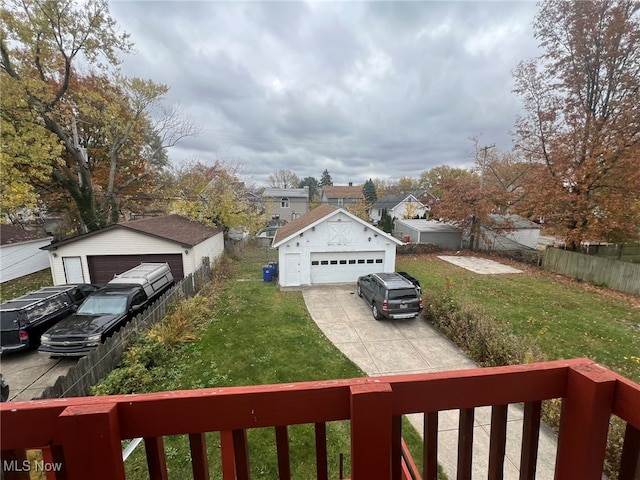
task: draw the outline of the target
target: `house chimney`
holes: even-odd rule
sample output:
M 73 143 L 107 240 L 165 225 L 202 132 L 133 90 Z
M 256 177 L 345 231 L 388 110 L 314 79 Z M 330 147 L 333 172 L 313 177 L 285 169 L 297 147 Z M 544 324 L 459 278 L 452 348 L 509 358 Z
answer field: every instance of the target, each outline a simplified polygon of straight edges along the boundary
M 353 182 L 349 182 L 348 185 L 348 186 L 352 187 L 353 186 Z

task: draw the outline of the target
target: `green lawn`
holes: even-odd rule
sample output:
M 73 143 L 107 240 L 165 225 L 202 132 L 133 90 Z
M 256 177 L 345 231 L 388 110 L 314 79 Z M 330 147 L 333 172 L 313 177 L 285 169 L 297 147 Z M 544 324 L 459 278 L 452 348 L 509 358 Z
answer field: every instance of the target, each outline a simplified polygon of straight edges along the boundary
M 43 287 L 53 285 L 51 270 L 48 268 L 41 271 L 16 279 L 2 283 L 0 287 L 0 301 L 3 302 L 20 296 Z
M 640 303 L 632 298 L 576 282 L 530 267 L 515 265 L 527 271 L 523 274 L 493 275 L 479 275 L 443 261 L 432 255 L 417 256 L 408 255 L 397 257 L 397 269 L 407 271 L 419 279 L 425 291 L 448 293 L 459 302 L 485 309 L 495 318 L 509 323 L 514 333 L 533 338 L 550 360 L 568 358 L 587 357 L 639 383 L 640 381 Z

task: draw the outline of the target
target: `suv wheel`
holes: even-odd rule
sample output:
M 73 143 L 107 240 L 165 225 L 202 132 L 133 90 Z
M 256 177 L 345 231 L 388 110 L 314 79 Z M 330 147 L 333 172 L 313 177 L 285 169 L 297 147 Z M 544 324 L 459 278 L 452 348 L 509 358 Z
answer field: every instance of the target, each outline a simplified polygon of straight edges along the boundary
M 372 306 L 372 312 L 374 319 L 379 320 L 383 319 L 382 318 L 382 316 L 375 303 L 373 303 Z
M 357 295 L 360 297 L 364 296 L 362 294 L 362 290 L 360 285 L 357 285 Z

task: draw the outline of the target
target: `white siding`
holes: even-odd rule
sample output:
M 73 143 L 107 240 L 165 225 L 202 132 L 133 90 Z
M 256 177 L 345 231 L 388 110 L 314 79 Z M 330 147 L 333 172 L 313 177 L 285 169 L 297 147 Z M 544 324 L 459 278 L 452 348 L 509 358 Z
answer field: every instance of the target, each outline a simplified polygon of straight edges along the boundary
M 50 244 L 51 237 L 48 238 L 35 240 L 26 242 L 4 245 L 0 248 L 0 283 L 15 279 L 29 274 L 49 268 L 49 263 L 48 252 L 39 249 Z
M 118 229 L 114 229 L 79 240 L 59 247 L 55 250 L 51 250 L 49 256 L 50 264 L 55 285 L 65 284 L 65 276 L 62 258 L 66 256 L 80 256 L 82 260 L 82 267 L 85 280 L 90 278 L 87 260 L 87 256 L 100 255 L 134 255 L 157 254 L 181 254 L 183 259 L 183 267 L 185 276 L 196 270 L 200 265 L 201 257 L 206 256 L 213 259 L 220 255 L 224 248 L 224 234 L 220 233 L 192 248 L 186 248 L 177 243 L 140 233 Z
M 187 272 L 186 257 L 185 260 L 185 276 L 199 268 L 201 264 L 201 258 L 206 257 L 210 258 L 210 262 L 215 260 L 221 256 L 224 252 L 224 236 L 222 232 L 216 235 L 193 247 L 193 254 L 190 259 L 195 263 L 192 268 L 192 269 Z
M 315 230 L 308 229 L 278 247 L 280 271 L 279 280 L 281 286 L 294 286 L 287 284 L 286 260 L 287 256 L 295 253 L 300 254 L 299 268 L 300 272 L 300 285 L 311 285 L 311 254 L 326 253 L 335 253 L 347 258 L 363 252 L 384 252 L 384 263 L 374 265 L 376 272 L 395 272 L 395 261 L 396 243 L 365 222 L 355 220 L 342 212 L 329 218 L 315 226 Z M 343 281 L 341 275 L 336 274 L 335 282 Z

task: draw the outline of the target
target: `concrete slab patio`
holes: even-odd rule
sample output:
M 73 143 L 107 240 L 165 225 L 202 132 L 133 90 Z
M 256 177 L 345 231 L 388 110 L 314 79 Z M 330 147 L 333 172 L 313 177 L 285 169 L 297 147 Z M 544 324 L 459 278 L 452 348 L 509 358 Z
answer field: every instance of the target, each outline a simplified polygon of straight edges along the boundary
M 461 267 L 479 274 L 505 274 L 522 273 L 522 271 L 512 267 L 488 259 L 470 256 L 438 256 L 438 258 L 445 261 Z
M 383 375 L 433 372 L 477 368 L 476 364 L 421 316 L 414 319 L 387 321 L 375 321 L 368 306 L 355 294 L 355 284 L 341 284 L 328 286 L 316 286 L 303 289 L 304 300 L 311 315 L 324 334 L 349 358 L 368 375 Z M 456 478 L 459 411 L 446 411 L 439 414 L 438 460 L 451 480 Z M 474 462 L 473 479 L 486 479 L 488 471 L 490 423 L 491 412 L 489 407 L 476 409 L 474 435 Z M 523 411 L 519 406 L 513 405 L 508 410 L 507 447 L 504 475 L 504 480 L 518 480 L 519 470 Z M 550 429 L 543 427 L 540 438 L 536 478 L 540 480 L 553 479 L 555 466 L 556 436 Z M 423 434 L 423 415 L 410 415 L 409 419 L 419 432 Z

